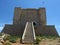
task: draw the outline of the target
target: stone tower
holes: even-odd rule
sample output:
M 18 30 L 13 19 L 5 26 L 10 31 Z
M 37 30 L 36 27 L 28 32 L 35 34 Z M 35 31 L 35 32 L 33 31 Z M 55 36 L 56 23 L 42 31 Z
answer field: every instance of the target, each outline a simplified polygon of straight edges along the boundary
M 2 31 L 4 33 L 5 33 L 13 35 L 17 35 L 22 36 L 25 28 L 26 22 L 33 22 L 34 27 L 36 35 L 38 36 L 39 35 L 46 35 L 46 36 L 50 35 L 54 36 L 58 36 L 58 34 L 56 30 L 54 25 L 46 25 L 46 9 L 44 8 L 35 9 L 33 8 L 24 9 L 16 7 L 14 11 L 14 13 L 13 24 L 5 24 L 5 26 Z

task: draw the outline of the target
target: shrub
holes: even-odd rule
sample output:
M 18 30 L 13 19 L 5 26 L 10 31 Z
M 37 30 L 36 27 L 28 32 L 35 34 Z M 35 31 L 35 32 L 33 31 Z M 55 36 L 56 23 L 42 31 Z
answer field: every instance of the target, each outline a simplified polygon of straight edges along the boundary
M 16 40 L 21 37 L 17 36 L 14 36 L 8 35 L 4 37 L 3 40 L 6 41 L 7 40 L 13 43 L 16 43 Z
M 0 36 L 2 36 L 2 33 L 0 33 Z
M 13 43 L 16 43 L 17 37 L 13 36 L 8 36 L 6 39 Z
M 60 44 L 60 37 L 58 41 Z
M 6 36 L 2 39 L 5 41 L 10 39 L 12 37 L 10 36 Z
M 6 45 L 12 45 L 10 43 L 6 43 Z
M 56 36 L 48 36 L 49 39 L 54 39 L 54 40 L 58 37 Z
M 9 41 L 13 43 L 16 43 L 16 39 L 10 39 Z
M 36 37 L 36 42 L 38 43 L 43 39 L 39 36 Z
M 41 36 L 42 39 L 46 39 L 48 37 L 44 36 Z

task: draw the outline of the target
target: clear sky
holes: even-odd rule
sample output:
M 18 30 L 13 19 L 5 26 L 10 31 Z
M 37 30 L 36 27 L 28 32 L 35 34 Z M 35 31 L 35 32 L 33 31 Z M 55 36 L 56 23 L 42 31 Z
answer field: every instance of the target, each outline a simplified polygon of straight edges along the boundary
M 55 25 L 56 28 L 60 36 L 60 0 L 0 0 L 0 31 L 1 31 L 5 24 L 12 24 L 13 22 L 14 9 L 15 7 L 28 8 L 36 8 L 45 7 L 46 9 L 47 23 L 49 25 Z

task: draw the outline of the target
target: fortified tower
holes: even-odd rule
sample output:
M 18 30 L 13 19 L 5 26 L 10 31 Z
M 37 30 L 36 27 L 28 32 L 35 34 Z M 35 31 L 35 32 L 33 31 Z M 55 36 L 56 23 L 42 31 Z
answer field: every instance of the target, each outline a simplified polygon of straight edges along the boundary
M 54 25 L 46 25 L 46 9 L 44 8 L 35 9 L 33 8 L 24 9 L 16 7 L 14 11 L 14 13 L 13 24 L 5 24 L 5 26 L 2 31 L 4 33 L 10 34 L 13 35 L 17 35 L 22 36 L 25 28 L 26 23 L 29 22 L 33 22 L 33 24 L 35 31 L 36 36 L 43 35 L 49 36 L 48 35 L 54 36 L 58 36 L 58 34 Z

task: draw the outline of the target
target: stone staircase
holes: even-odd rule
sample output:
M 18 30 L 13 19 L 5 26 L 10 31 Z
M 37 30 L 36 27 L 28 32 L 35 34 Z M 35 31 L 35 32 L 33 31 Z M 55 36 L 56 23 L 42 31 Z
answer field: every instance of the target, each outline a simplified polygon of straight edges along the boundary
M 34 43 L 34 40 L 36 40 L 35 34 L 34 27 L 32 22 L 27 22 L 25 28 L 22 38 L 22 43 Z

